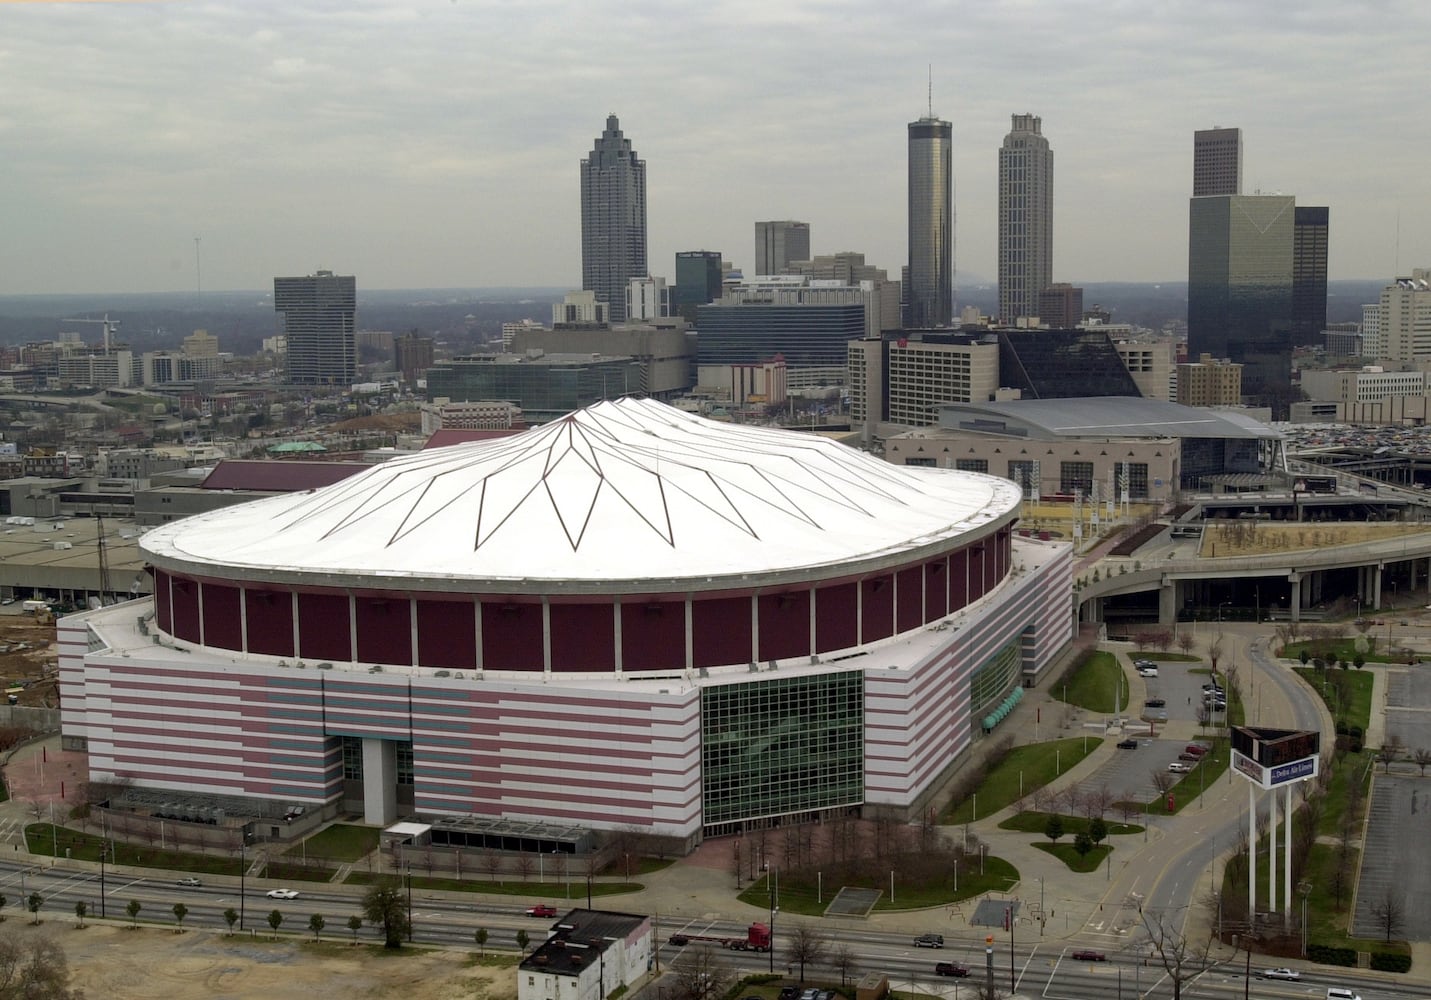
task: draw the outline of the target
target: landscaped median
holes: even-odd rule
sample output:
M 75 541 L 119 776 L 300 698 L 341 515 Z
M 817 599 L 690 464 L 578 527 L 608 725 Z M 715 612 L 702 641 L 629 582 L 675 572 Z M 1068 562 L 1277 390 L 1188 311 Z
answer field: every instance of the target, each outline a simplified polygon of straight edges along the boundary
M 953 806 L 940 821 L 947 825 L 960 825 L 990 816 L 1042 788 L 1076 765 L 1101 745 L 1103 741 L 1100 737 L 1081 736 L 1010 748 L 982 771 L 975 771 L 960 782 L 960 789 L 972 786 L 972 790 Z

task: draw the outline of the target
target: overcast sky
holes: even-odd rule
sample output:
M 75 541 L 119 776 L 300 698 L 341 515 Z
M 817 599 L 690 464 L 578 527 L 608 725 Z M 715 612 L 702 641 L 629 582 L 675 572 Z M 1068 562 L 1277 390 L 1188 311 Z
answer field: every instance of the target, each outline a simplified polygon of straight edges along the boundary
M 185 291 L 196 287 L 195 236 L 200 237 L 204 289 L 271 288 L 271 277 L 326 268 L 357 275 L 361 288 L 580 284 L 578 164 L 613 111 L 647 165 L 650 269 L 673 280 L 675 251 L 710 248 L 751 269 L 755 219 L 808 220 L 814 253 L 857 249 L 896 278 L 905 259 L 906 123 L 926 112 L 926 67 L 933 66 L 935 113 L 953 122 L 957 272 L 992 280 L 996 273 L 996 152 L 1015 112 L 1038 113 L 1055 152 L 1055 281 L 1185 280 L 1192 131 L 1220 124 L 1244 129 L 1244 191 L 1282 192 L 1331 209 L 1330 277 L 1383 278 L 1431 264 L 1431 117 L 1424 112 L 1431 10 L 1425 3 L 1263 2 L 924 2 L 920 0 L 586 0 L 277 0 L 0 3 L 0 293 Z

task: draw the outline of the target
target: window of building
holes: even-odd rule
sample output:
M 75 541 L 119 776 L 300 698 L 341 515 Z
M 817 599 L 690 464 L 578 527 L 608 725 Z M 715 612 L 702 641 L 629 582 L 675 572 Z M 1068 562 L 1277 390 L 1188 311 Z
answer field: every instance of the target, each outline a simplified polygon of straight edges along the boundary
M 1071 494 L 1078 490 L 1082 491 L 1085 496 L 1089 496 L 1091 492 L 1093 479 L 1093 463 L 1080 461 L 1063 461 L 1060 467 L 1060 493 Z
M 363 761 L 362 742 L 360 738 L 344 736 L 342 740 L 342 752 L 344 780 L 363 780 Z
M 974 459 L 964 458 L 956 460 L 956 469 L 959 471 L 983 473 L 987 473 L 990 465 L 986 459 Z
M 1130 498 L 1139 499 L 1144 499 L 1149 496 L 1148 489 L 1149 479 L 1147 463 L 1125 463 L 1123 467 L 1126 471 L 1127 488 Z
M 413 746 L 411 742 L 399 742 L 396 746 L 396 782 L 400 785 L 414 785 L 414 761 Z
M 932 468 L 936 466 L 936 460 L 931 457 L 907 457 L 905 461 L 905 466 L 920 467 L 927 467 Z

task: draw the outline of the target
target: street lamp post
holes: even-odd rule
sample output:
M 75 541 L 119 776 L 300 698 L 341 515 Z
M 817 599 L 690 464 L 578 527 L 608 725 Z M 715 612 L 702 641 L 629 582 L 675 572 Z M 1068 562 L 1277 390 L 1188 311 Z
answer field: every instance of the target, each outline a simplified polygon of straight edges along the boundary
M 245 891 L 246 871 L 246 847 L 248 836 L 247 830 L 241 827 L 240 857 L 241 861 L 240 872 L 240 917 L 239 924 L 240 930 L 245 929 L 245 913 L 246 895 Z
M 767 880 L 768 884 L 770 917 L 768 931 L 770 936 L 769 947 L 769 973 L 774 974 L 774 960 L 775 954 L 774 931 L 775 916 L 778 912 L 778 868 L 768 872 Z
M 413 941 L 412 902 L 412 887 L 410 866 L 410 862 L 404 862 L 404 871 L 406 878 L 407 927 L 409 942 Z
M 1313 887 L 1312 883 L 1308 881 L 1301 881 L 1298 886 L 1302 896 L 1302 919 L 1301 923 L 1302 937 L 1302 955 L 1304 959 L 1307 954 L 1307 942 L 1308 938 L 1307 925 L 1307 912 L 1309 895 Z

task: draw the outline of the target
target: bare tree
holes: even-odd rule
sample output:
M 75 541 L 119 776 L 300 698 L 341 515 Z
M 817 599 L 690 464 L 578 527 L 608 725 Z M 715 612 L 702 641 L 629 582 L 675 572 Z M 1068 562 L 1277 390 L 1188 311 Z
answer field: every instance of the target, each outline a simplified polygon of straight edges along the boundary
M 498 883 L 502 869 L 502 857 L 494 850 L 488 849 L 481 855 L 481 862 L 482 870 L 486 873 L 488 882 Z
M 716 961 L 713 948 L 707 944 L 685 950 L 683 961 L 674 965 L 675 981 L 674 989 L 676 1000 L 716 1000 L 724 995 L 732 982 L 733 972 Z
M 1378 754 L 1378 758 L 1384 765 L 1385 770 L 1389 773 L 1390 764 L 1400 758 L 1403 750 L 1403 742 L 1400 736 L 1395 734 L 1388 734 Z
M 1216 674 L 1218 667 L 1218 663 L 1223 654 L 1224 647 L 1223 646 L 1224 637 L 1222 633 L 1218 632 L 1214 636 L 1208 647 L 1208 655 L 1212 672 Z
M 1163 912 L 1155 917 L 1149 910 L 1142 913 L 1143 922 L 1149 936 L 1153 954 L 1162 965 L 1173 985 L 1173 1000 L 1181 1000 L 1182 985 L 1205 971 L 1212 942 L 1211 934 L 1200 944 L 1196 944 L 1177 929 L 1179 922 Z
M 1392 884 L 1388 884 L 1384 890 L 1370 905 L 1370 912 L 1375 919 L 1378 927 L 1383 933 L 1385 942 L 1390 943 L 1394 937 L 1399 936 L 1403 928 L 1406 912 L 1404 896 Z
M 824 934 L 805 924 L 798 924 L 787 940 L 784 956 L 789 964 L 798 964 L 800 968 L 799 980 L 803 985 L 806 965 L 817 963 L 823 956 L 828 945 L 828 939 Z
M 538 866 L 532 855 L 523 851 L 517 855 L 515 861 L 515 866 L 522 881 L 528 881 L 536 870 Z
M 1421 776 L 1425 777 L 1425 772 L 1428 765 L 1431 765 L 1431 750 L 1424 748 L 1417 748 L 1413 754 L 1413 759 L 1420 769 Z
M 1176 783 L 1177 779 L 1173 773 L 1165 770 L 1154 768 L 1150 773 L 1151 780 L 1160 797 L 1165 797 Z
M 80 1000 L 82 992 L 69 989 L 70 976 L 66 955 L 62 947 L 52 939 L 41 938 L 23 941 L 12 934 L 0 937 L 0 996 L 34 998 L 38 1000 Z
M 832 964 L 840 972 L 842 989 L 846 986 L 847 980 L 853 977 L 858 971 L 858 965 L 856 956 L 848 943 L 841 943 L 832 954 Z

